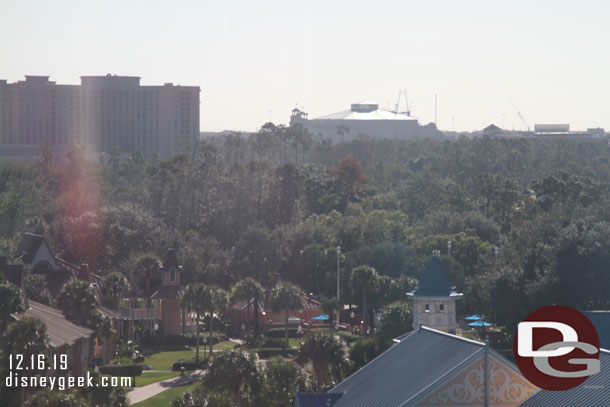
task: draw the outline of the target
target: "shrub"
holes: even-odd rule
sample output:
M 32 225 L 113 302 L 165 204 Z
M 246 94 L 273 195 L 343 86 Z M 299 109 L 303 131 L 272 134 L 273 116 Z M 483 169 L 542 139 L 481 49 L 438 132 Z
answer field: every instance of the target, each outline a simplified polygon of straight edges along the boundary
M 124 364 L 122 365 L 108 365 L 100 366 L 99 370 L 101 374 L 105 374 L 113 376 L 139 376 L 142 374 L 143 366 L 139 364 Z
M 285 333 L 285 329 L 283 328 L 270 328 L 265 334 L 266 337 L 273 338 L 284 338 Z M 297 338 L 303 335 L 301 333 L 299 336 L 298 329 L 299 328 L 289 328 L 288 330 L 288 334 L 290 338 Z
M 281 348 L 266 348 L 262 349 L 254 349 L 252 350 L 258 354 L 260 358 L 266 359 L 275 356 L 280 356 L 284 355 L 283 349 Z M 296 355 L 297 351 L 296 349 L 287 349 L 286 351 L 286 355 L 288 355 L 292 356 Z
M 343 331 L 339 331 L 335 333 L 348 344 L 350 344 L 355 342 L 361 338 L 359 335 L 355 335 L 349 332 Z
M 173 362 L 172 369 L 174 371 L 180 371 L 183 366 L 185 370 L 190 371 L 194 370 L 201 369 L 205 366 L 205 361 L 201 361 L 200 360 L 198 364 L 196 364 L 194 359 L 190 359 L 192 360 L 180 360 L 174 363 Z

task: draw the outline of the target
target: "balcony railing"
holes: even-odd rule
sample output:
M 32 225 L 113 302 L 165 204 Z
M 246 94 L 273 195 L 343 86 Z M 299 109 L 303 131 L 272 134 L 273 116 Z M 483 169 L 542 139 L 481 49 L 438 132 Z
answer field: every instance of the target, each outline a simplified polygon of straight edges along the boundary
M 121 318 L 126 319 L 140 320 L 157 319 L 160 317 L 160 311 L 156 308 L 136 308 L 130 309 L 120 308 L 119 311 Z

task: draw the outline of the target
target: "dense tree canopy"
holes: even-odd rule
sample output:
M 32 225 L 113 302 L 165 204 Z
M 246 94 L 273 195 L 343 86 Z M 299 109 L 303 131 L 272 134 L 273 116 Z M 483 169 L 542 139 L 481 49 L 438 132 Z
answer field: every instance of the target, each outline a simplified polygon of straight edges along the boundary
M 379 275 L 379 290 L 372 292 L 367 305 L 380 309 L 391 302 L 404 299 L 404 292 L 413 286 L 432 250 L 440 250 L 452 283 L 466 294 L 458 306 L 458 314 L 483 313 L 512 331 L 528 311 L 541 304 L 562 303 L 585 309 L 607 307 L 607 293 L 610 289 L 608 237 L 610 201 L 610 146 L 607 139 L 592 140 L 483 137 L 462 137 L 455 139 L 375 140 L 364 137 L 332 146 L 324 139 L 295 128 L 267 123 L 254 135 L 232 134 L 200 140 L 189 151 L 168 160 L 118 152 L 98 161 L 74 147 L 64 156 L 54 156 L 48 148 L 37 163 L 0 163 L 0 251 L 3 256 L 12 256 L 23 231 L 43 234 L 61 258 L 77 264 L 86 260 L 92 270 L 103 275 L 120 270 L 142 291 L 158 282 L 158 260 L 169 247 L 175 247 L 183 264 L 182 282 L 201 282 L 228 290 L 239 280 L 249 276 L 268 288 L 280 279 L 298 284 L 306 292 L 331 298 L 336 291 L 336 246 L 341 246 L 340 273 L 343 303 L 362 304 L 363 291 L 350 289 L 352 270 L 364 264 L 374 267 Z M 451 254 L 446 242 L 452 241 Z

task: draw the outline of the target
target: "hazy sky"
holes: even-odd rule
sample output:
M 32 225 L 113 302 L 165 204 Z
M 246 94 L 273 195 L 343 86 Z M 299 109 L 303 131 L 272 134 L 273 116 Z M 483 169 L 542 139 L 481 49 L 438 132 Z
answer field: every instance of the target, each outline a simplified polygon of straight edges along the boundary
M 400 89 L 406 89 L 412 104 L 412 114 L 424 124 L 434 120 L 434 94 L 438 94 L 438 128 L 450 130 L 454 116 L 456 130 L 480 129 L 493 122 L 501 126 L 504 112 L 506 128 L 524 128 L 509 100 L 513 100 L 533 130 L 534 123 L 570 123 L 572 130 L 600 126 L 610 130 L 610 1 L 428 1 L 336 0 L 278 1 L 84 0 L 65 1 L 0 0 L 0 79 L 21 80 L 25 74 L 48 75 L 59 83 L 80 83 L 79 76 L 113 74 L 142 76 L 142 84 L 159 85 L 165 82 L 201 86 L 201 129 L 206 132 L 226 129 L 255 130 L 271 117 L 275 123 L 286 123 L 296 103 L 314 118 L 347 109 L 351 103 L 365 98 L 393 108 Z

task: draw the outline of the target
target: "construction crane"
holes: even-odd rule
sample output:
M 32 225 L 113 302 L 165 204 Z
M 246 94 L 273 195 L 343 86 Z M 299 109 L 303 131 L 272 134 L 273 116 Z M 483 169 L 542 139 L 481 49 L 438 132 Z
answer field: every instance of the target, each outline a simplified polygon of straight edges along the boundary
M 509 100 L 513 107 L 516 111 L 520 119 L 524 125 L 527 129 L 528 133 L 530 131 L 530 127 L 527 123 L 522 115 L 513 101 L 509 99 Z
M 395 106 L 395 113 L 399 114 L 400 113 L 406 113 L 407 116 L 410 116 L 411 108 L 411 106 L 408 101 L 407 94 L 406 90 L 400 90 L 399 93 L 397 102 Z M 406 112 L 399 112 L 399 106 L 401 97 L 404 93 L 404 97 L 406 106 Z

